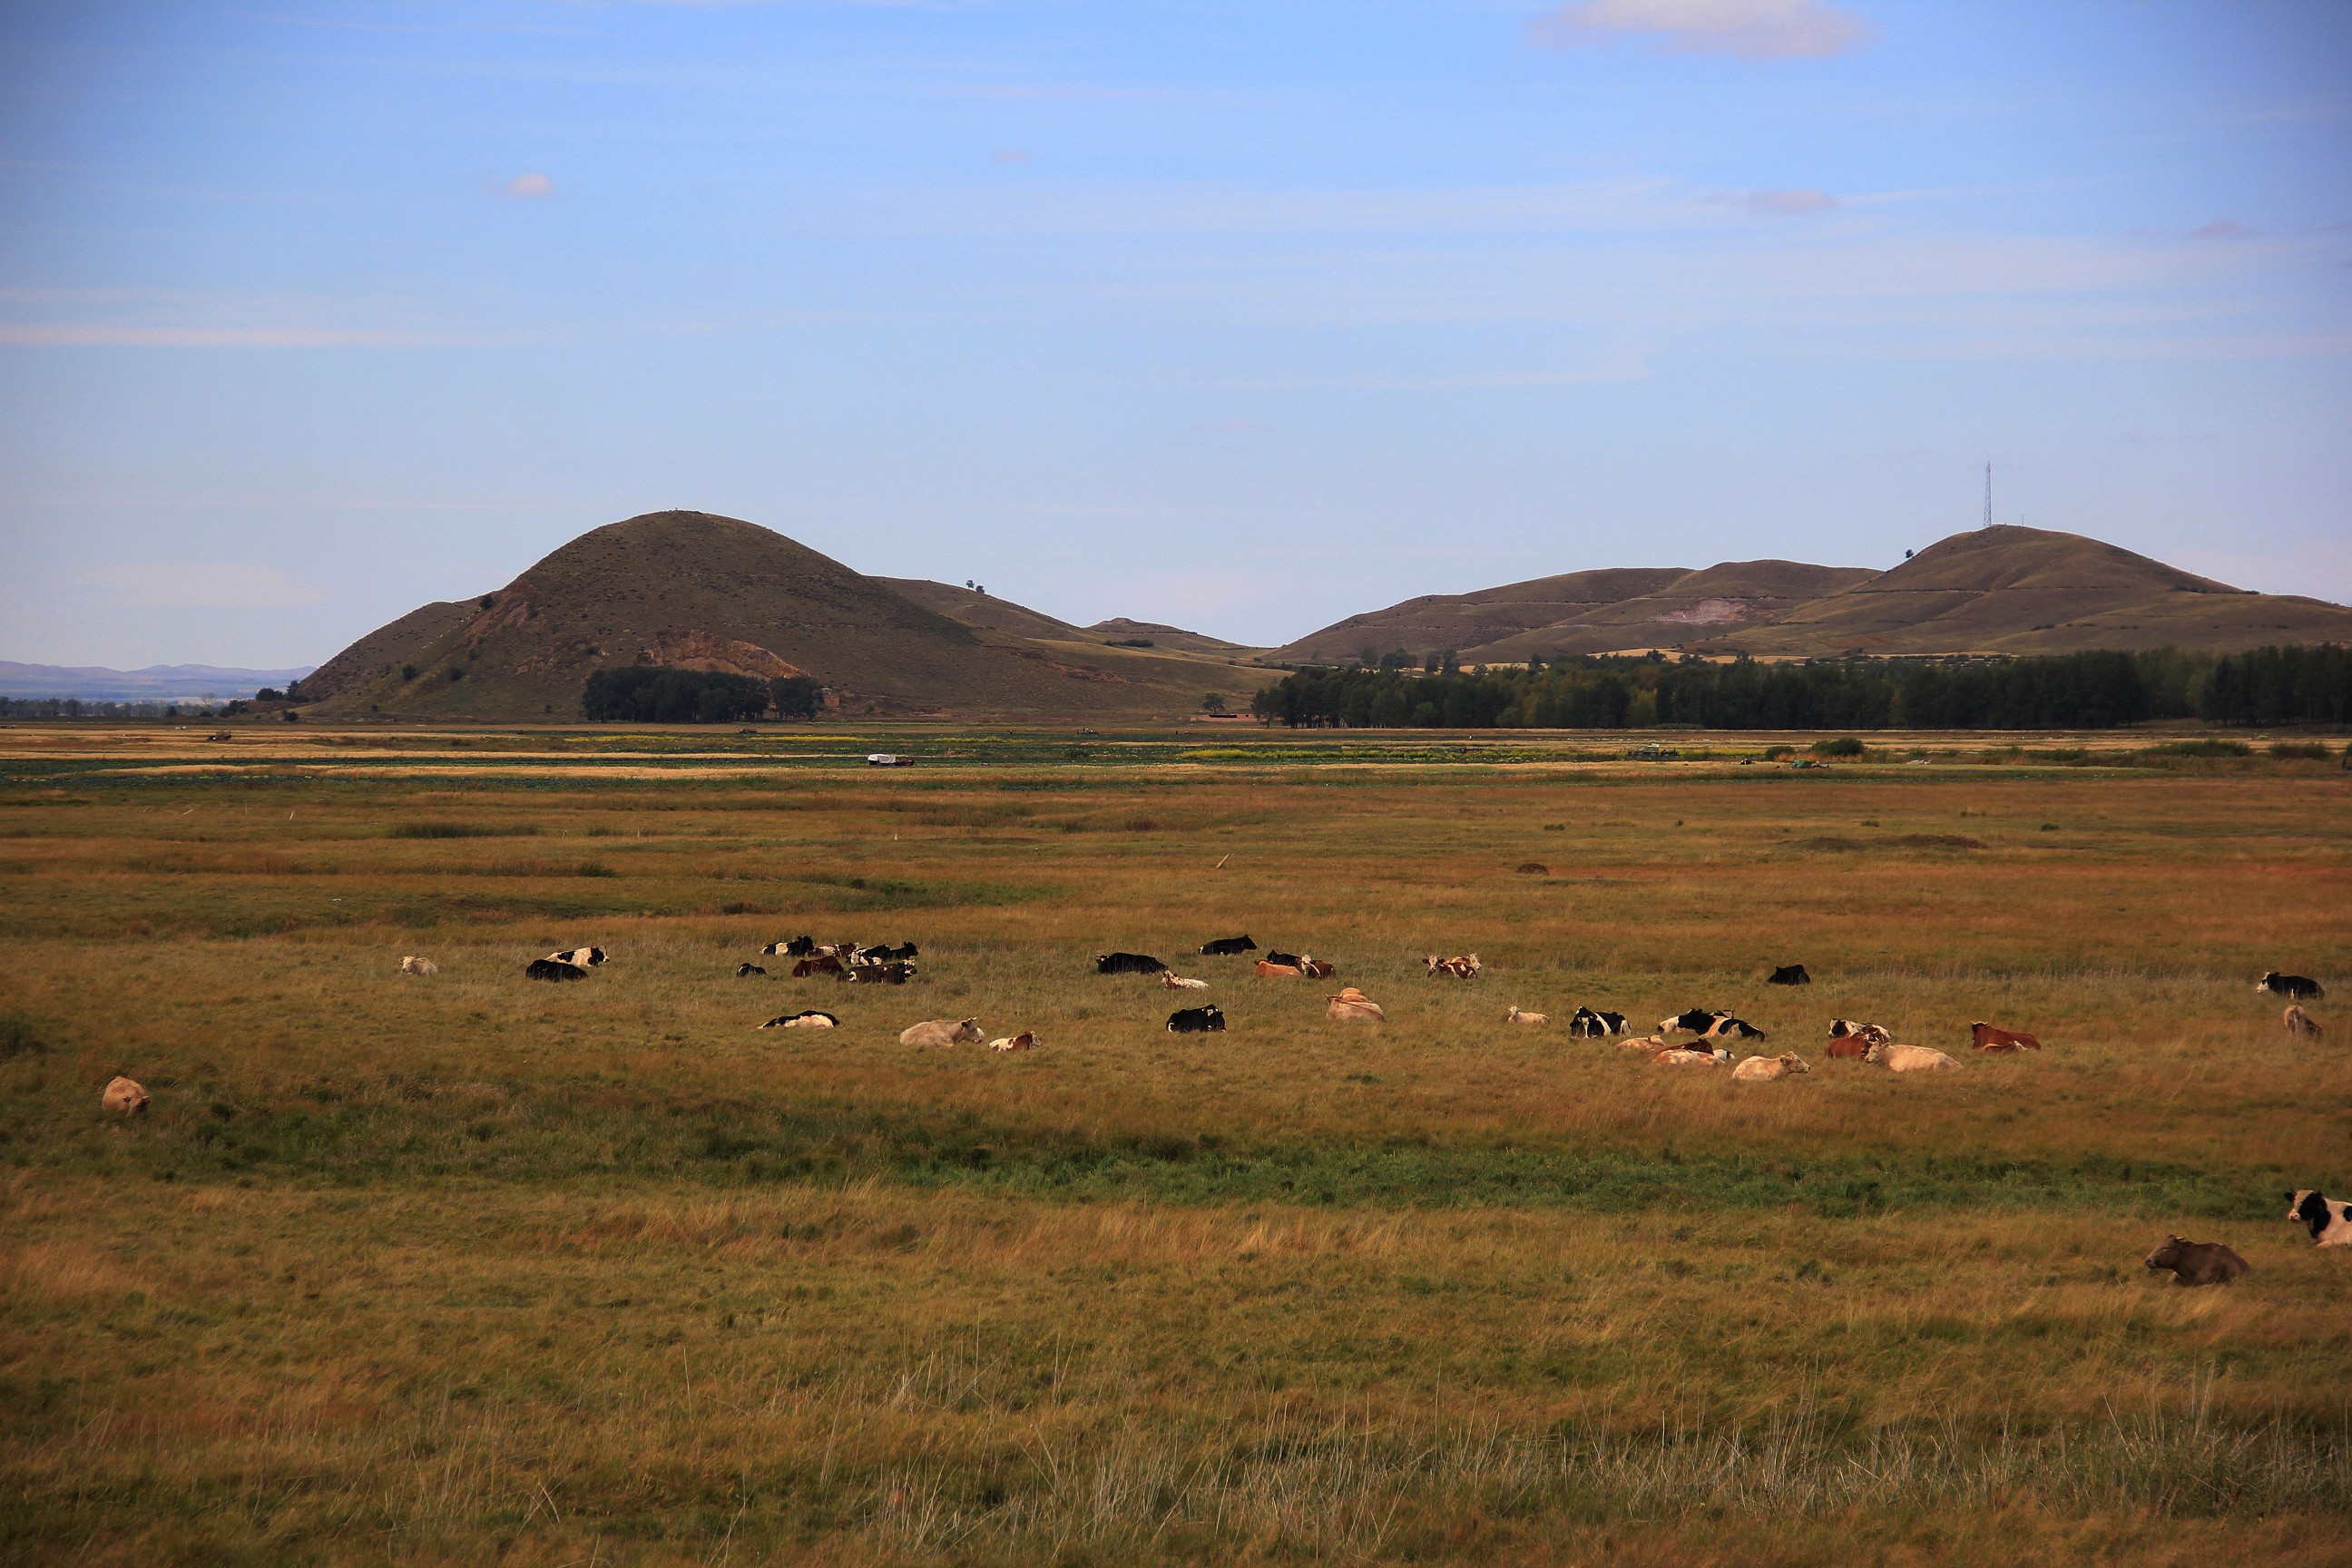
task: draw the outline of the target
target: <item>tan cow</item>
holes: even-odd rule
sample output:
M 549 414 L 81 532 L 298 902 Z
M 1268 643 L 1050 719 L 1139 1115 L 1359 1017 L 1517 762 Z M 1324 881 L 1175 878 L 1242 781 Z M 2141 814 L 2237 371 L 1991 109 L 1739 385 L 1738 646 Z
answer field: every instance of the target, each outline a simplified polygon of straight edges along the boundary
M 1034 1031 L 1024 1031 L 1015 1036 L 997 1038 L 989 1042 L 989 1048 L 993 1051 L 1002 1052 L 1024 1051 L 1037 1047 L 1040 1043 Z
M 1809 1064 L 1791 1051 L 1772 1058 L 1760 1056 L 1748 1058 L 1735 1065 L 1732 1076 L 1736 1081 L 1774 1081 L 1811 1071 Z
M 1180 976 L 1172 971 L 1162 971 L 1161 979 L 1164 987 L 1171 990 L 1209 989 L 1209 983 L 1202 980 Z
M 1348 986 L 1337 994 L 1327 997 L 1327 1017 L 1334 1020 L 1384 1021 L 1384 1010 L 1367 997 L 1357 987 Z
M 1276 963 L 1265 960 L 1254 961 L 1254 973 L 1260 977 L 1283 978 L 1298 978 L 1303 976 L 1303 970 L 1300 966 Z
M 427 976 L 438 973 L 438 966 L 428 959 L 414 955 L 402 957 L 400 971 L 404 973 Z
M 910 1026 L 900 1034 L 899 1040 L 902 1045 L 945 1047 L 965 1043 L 979 1044 L 984 1037 L 974 1018 L 957 1022 L 926 1021 Z
M 1549 1017 L 1547 1014 L 1527 1011 L 1514 1005 L 1507 1012 L 1507 1022 L 1520 1025 L 1542 1026 L 1549 1024 Z
M 2322 1032 L 2321 1026 L 2299 1005 L 2292 1005 L 2284 1010 L 2282 1016 L 2283 1026 L 2291 1036 L 2317 1037 Z
M 1935 1072 L 1956 1070 L 1960 1064 L 1946 1053 L 1933 1048 L 1891 1043 L 1871 1047 L 1865 1060 L 1897 1072 L 1930 1071 Z
M 1715 1052 L 1693 1047 L 1678 1047 L 1658 1051 L 1652 1059 L 1661 1065 L 1682 1067 L 1702 1066 L 1712 1067 L 1718 1065 L 1720 1059 Z
M 150 1097 L 142 1085 L 126 1076 L 116 1076 L 105 1087 L 102 1103 L 105 1110 L 129 1117 L 146 1113 L 150 1104 Z

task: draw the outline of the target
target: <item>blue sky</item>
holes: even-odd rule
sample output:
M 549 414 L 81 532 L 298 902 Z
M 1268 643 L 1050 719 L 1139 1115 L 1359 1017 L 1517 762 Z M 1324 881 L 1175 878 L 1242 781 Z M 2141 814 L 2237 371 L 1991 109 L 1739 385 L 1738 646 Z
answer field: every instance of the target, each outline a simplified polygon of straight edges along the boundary
M 120 4 L 16 0 L 0 26 L 0 657 L 62 663 L 310 663 L 421 601 L 486 592 L 587 527 L 674 504 L 751 518 L 870 572 L 965 580 L 1080 622 L 1121 614 L 1269 644 L 1394 599 L 1580 568 L 1775 557 L 1878 566 L 1977 520 L 1988 458 L 2000 520 L 2082 531 L 2249 586 L 2352 598 L 2352 5 L 2168 0 L 1916 5 L 1867 0 L 1098 4 Z

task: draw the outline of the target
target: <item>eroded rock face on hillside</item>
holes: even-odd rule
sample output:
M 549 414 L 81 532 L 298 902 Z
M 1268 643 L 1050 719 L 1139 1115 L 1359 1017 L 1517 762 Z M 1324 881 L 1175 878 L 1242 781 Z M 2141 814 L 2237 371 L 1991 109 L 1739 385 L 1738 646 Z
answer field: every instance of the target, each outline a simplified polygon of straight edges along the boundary
M 727 673 L 766 679 L 803 676 L 811 673 L 758 645 L 703 631 L 688 629 L 657 632 L 643 649 L 643 662 L 708 672 Z

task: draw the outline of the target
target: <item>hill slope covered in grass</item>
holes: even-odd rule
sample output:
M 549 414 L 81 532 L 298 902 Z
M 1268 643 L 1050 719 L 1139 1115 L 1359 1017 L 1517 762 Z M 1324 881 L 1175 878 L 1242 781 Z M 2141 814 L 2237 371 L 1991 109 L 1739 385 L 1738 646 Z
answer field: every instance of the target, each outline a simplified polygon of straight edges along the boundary
M 470 603 L 428 605 L 355 643 L 322 668 L 304 693 L 333 713 L 482 719 L 575 718 L 587 677 L 614 665 L 657 664 L 765 678 L 805 674 L 824 682 L 839 709 L 852 713 L 954 716 L 1181 716 L 1214 689 L 1245 700 L 1258 678 L 1224 661 L 1099 647 L 1070 627 L 1067 641 L 1045 636 L 1065 625 L 999 601 L 997 620 L 971 625 L 779 534 L 748 522 L 692 511 L 646 514 L 593 531 L 551 553 L 506 586 Z

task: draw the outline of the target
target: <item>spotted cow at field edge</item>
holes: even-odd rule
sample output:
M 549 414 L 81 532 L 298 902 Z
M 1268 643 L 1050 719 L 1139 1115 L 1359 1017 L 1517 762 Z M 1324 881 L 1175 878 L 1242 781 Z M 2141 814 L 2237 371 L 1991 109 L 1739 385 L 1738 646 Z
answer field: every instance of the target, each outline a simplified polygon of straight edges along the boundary
M 838 1018 L 828 1013 L 814 1010 L 805 1010 L 799 1013 L 780 1016 L 756 1026 L 761 1029 L 805 1027 L 815 1028 L 833 1028 L 838 1026 Z
M 1244 934 L 1239 936 L 1213 940 L 1201 945 L 1197 951 L 1201 955 L 1220 956 L 1232 956 L 1256 951 L 1258 946 L 1249 935 Z
M 2288 1194 L 2290 1204 L 2287 1219 L 2306 1226 L 2316 1247 L 2352 1247 L 2352 1204 L 2328 1199 L 2316 1190 L 2302 1189 Z
M 1972 1044 L 1979 1051 L 1990 1054 L 2012 1054 L 2027 1050 L 2040 1051 L 2043 1048 L 2037 1037 L 2029 1033 L 2001 1029 L 1979 1020 L 1970 1025 Z
M 2177 1284 L 2187 1287 L 2225 1284 L 2245 1275 L 2250 1268 L 2243 1259 L 2227 1246 L 2217 1243 L 2195 1243 L 2169 1234 L 2144 1261 L 2149 1270 L 2171 1270 Z
M 1211 1005 L 1196 1008 L 1180 1009 L 1170 1016 L 1166 1026 L 1169 1032 L 1181 1034 L 1192 1033 L 1223 1032 L 1227 1026 L 1220 1007 Z
M 1096 955 L 1097 973 L 1106 975 L 1130 973 L 1161 973 L 1170 967 L 1155 957 L 1144 954 L 1117 952 Z
M 2304 976 L 2284 974 L 2275 971 L 2266 973 L 2255 984 L 2256 993 L 2280 995 L 2294 1001 L 2324 999 L 2326 994 L 2323 986 L 2315 980 Z
M 1780 985 L 1802 985 L 1811 984 L 1811 978 L 1802 963 L 1791 965 L 1776 966 L 1766 983 Z

